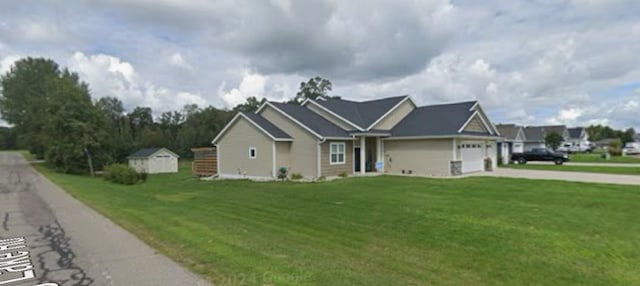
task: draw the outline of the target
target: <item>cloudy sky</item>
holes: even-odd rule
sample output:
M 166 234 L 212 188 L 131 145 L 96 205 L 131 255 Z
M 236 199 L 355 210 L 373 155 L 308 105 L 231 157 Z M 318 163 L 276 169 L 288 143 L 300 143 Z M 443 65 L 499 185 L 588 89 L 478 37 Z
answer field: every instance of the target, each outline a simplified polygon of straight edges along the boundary
M 376 1 L 212 0 L 104 0 L 84 1 L 22 0 L 0 2 L 0 72 L 5 73 L 16 59 L 27 56 L 48 57 L 78 73 L 90 84 L 93 97 L 112 96 L 120 98 L 130 110 L 133 106 L 150 106 L 156 112 L 177 109 L 190 102 L 201 106 L 232 107 L 250 96 L 281 100 L 293 97 L 301 81 L 317 75 L 330 79 L 334 85 L 333 95 L 359 100 L 409 94 L 421 105 L 478 99 L 495 123 L 545 124 L 560 123 L 573 126 L 597 123 L 609 124 L 617 128 L 640 127 L 640 0 L 497 1 L 451 0 Z

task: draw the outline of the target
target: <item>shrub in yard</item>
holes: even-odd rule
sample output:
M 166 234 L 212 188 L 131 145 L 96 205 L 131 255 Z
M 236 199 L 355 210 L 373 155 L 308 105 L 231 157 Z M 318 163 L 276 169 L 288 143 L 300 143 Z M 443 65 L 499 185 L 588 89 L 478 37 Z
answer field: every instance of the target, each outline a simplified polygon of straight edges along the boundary
M 299 180 L 303 179 L 303 175 L 299 173 L 292 173 L 291 175 L 291 179 L 294 180 Z
M 138 179 L 143 182 L 146 182 L 148 175 L 148 173 L 144 172 L 138 172 L 137 175 L 138 175 Z
M 608 149 L 611 156 L 621 156 L 622 154 L 622 149 L 621 151 L 622 143 L 620 139 L 617 139 L 610 142 L 608 147 L 610 147 Z
M 104 176 L 105 180 L 116 183 L 121 184 L 128 185 L 132 185 L 138 182 L 139 178 L 138 173 L 131 167 L 127 165 L 123 164 L 113 164 L 105 167 Z
M 345 172 L 342 172 L 337 176 L 344 178 L 345 178 L 349 175 Z

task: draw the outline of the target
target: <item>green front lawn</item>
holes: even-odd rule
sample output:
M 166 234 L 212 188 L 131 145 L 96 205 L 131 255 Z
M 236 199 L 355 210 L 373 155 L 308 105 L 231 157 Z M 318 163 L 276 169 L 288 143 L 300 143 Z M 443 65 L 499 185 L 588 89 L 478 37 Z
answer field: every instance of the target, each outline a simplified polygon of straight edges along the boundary
M 501 167 L 520 169 L 542 170 L 553 171 L 566 171 L 577 172 L 600 173 L 610 174 L 633 175 L 640 175 L 640 167 L 620 167 L 598 166 L 586 166 L 564 165 L 559 165 L 547 164 L 543 165 L 535 164 L 509 164 Z
M 321 183 L 299 183 L 232 181 L 195 181 L 184 167 L 179 174 L 150 176 L 146 183 L 132 186 L 121 186 L 90 178 L 53 173 L 38 166 L 43 173 L 76 197 L 112 219 L 163 253 L 220 285 L 607 285 L 640 285 L 640 190 L 635 186 L 627 186 L 480 177 L 460 179 L 435 179 L 386 176 L 348 179 Z
M 640 164 L 640 158 L 631 157 L 619 156 L 610 157 L 610 159 L 603 159 L 600 154 L 586 154 L 579 153 L 581 154 L 571 154 L 570 156 L 571 162 L 595 163 L 633 163 Z

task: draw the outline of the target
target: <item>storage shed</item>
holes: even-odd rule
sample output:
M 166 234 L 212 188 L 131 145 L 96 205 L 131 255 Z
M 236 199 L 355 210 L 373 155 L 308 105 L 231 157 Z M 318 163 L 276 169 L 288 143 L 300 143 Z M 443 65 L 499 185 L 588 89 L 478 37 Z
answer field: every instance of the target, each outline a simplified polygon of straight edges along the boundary
M 142 172 L 150 174 L 165 173 L 178 173 L 178 162 L 179 156 L 166 148 L 145 148 L 139 150 L 128 157 L 129 165 L 138 172 Z

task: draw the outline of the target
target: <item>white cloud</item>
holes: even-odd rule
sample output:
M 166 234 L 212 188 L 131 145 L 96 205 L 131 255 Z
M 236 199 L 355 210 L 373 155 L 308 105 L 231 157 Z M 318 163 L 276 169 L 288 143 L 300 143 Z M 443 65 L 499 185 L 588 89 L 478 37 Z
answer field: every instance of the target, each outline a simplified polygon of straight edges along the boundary
M 86 55 L 81 52 L 77 52 L 68 60 L 68 65 L 71 70 L 78 72 L 81 78 L 89 83 L 93 97 L 98 98 L 108 96 L 119 98 L 129 110 L 136 106 L 150 106 L 156 113 L 178 109 L 187 104 L 197 104 L 201 106 L 207 105 L 207 102 L 199 95 L 184 91 L 175 91 L 164 87 L 160 87 L 142 79 L 136 72 L 133 66 L 129 63 L 123 61 L 116 57 L 104 54 Z
M 251 73 L 245 73 L 239 86 L 230 90 L 225 90 L 225 82 L 219 88 L 218 95 L 223 99 L 227 106 L 231 108 L 237 105 L 245 102 L 247 98 L 254 96 L 260 98 L 265 96 L 265 89 L 267 78 L 259 74 Z
M 58 29 L 57 25 L 53 25 L 52 23 L 42 22 L 44 21 L 27 20 L 19 25 L 19 29 L 24 37 L 28 40 L 35 41 L 52 42 L 60 39 L 63 37 L 63 33 Z
M 72 0 L 62 5 L 54 1 L 23 0 L 19 1 L 0 1 L 0 61 L 13 54 L 50 57 L 60 63 L 72 62 L 90 83 L 94 96 L 112 95 L 123 99 L 128 108 L 143 104 L 153 105 L 154 109 L 177 108 L 184 102 L 191 101 L 230 107 L 245 100 L 247 96 L 265 96 L 276 101 L 294 97 L 299 82 L 317 74 L 334 82 L 334 94 L 353 99 L 369 99 L 410 93 L 421 105 L 478 98 L 495 121 L 529 124 L 540 124 L 552 120 L 582 124 L 605 121 L 615 125 L 640 127 L 638 116 L 622 103 L 640 102 L 623 89 L 638 85 L 640 76 L 640 25 L 637 20 L 640 2 L 633 0 L 506 1 L 499 0 L 471 1 L 438 0 L 432 1 L 367 1 L 367 5 L 350 1 L 301 1 L 281 0 L 259 1 L 97 0 L 90 3 Z M 79 51 L 84 58 L 69 60 L 69 53 Z
M 5 57 L 0 60 L 0 75 L 3 75 L 9 71 L 11 67 L 15 62 L 21 58 L 20 56 L 14 55 L 10 55 Z
M 183 57 L 180 53 L 174 53 L 170 56 L 169 63 L 175 66 L 186 70 L 192 72 L 194 71 L 194 69 Z

